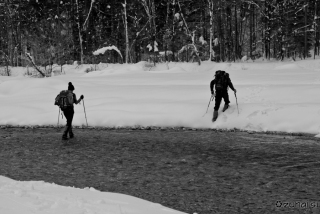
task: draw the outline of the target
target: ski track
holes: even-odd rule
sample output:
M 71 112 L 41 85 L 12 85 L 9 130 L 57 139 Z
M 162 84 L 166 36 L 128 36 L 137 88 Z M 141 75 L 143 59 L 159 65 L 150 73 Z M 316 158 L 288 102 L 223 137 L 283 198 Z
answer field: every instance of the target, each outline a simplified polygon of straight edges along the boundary
M 267 107 L 259 110 L 257 110 L 247 115 L 246 118 L 250 120 L 255 118 L 256 117 L 264 116 L 268 116 L 272 114 L 272 112 L 278 111 L 278 110 L 282 108 L 282 107 L 277 106 L 275 103 L 268 100 L 262 96 L 261 95 L 262 92 L 266 90 L 266 87 L 257 86 L 253 86 L 246 89 L 247 90 L 251 91 L 248 96 L 244 97 L 243 99 L 245 103 L 261 103 L 261 105 Z M 250 124 L 246 125 L 251 127 L 251 125 Z

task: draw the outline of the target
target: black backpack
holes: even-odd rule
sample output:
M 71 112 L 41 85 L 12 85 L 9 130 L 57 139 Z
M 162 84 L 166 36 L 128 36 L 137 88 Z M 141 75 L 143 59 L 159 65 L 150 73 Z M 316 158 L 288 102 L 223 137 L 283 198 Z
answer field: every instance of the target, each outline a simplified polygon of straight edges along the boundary
M 215 77 L 215 87 L 216 91 L 219 90 L 227 90 L 229 81 L 230 81 L 229 78 L 229 74 L 224 71 L 220 70 L 218 70 L 217 72 L 216 70 Z
M 67 90 L 64 90 L 62 91 L 56 96 L 54 104 L 55 105 L 59 106 L 62 109 L 60 110 L 64 110 L 67 109 L 69 107 L 73 106 L 73 93 Z

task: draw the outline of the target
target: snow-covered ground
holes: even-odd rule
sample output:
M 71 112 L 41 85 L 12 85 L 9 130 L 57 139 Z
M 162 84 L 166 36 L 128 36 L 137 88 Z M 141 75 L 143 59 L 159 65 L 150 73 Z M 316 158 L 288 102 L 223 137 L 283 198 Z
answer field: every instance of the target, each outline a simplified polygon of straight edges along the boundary
M 56 125 L 58 120 L 58 107 L 54 105 L 54 99 L 61 90 L 66 90 L 69 82 L 73 82 L 77 96 L 84 95 L 85 107 L 89 126 L 106 126 L 110 127 L 123 126 L 180 126 L 198 128 L 240 129 L 258 131 L 302 132 L 309 133 L 319 136 L 320 130 L 319 118 L 320 114 L 320 100 L 318 94 L 320 90 L 320 59 L 310 59 L 306 60 L 278 62 L 274 61 L 263 61 L 235 63 L 225 63 L 203 62 L 200 67 L 197 63 L 178 63 L 158 64 L 155 68 L 145 62 L 134 64 L 100 64 L 97 71 L 86 73 L 89 66 L 64 65 L 63 69 L 65 74 L 54 76 L 50 78 L 29 78 L 24 76 L 26 68 L 12 68 L 13 77 L 0 76 L 0 125 Z M 0 213 L 6 214 L 53 213 L 137 213 L 141 214 L 154 213 L 180 213 L 155 204 L 128 196 L 118 194 L 97 192 L 91 189 L 83 190 L 55 185 L 42 182 L 18 182 L 0 176 Z M 210 104 L 209 112 L 205 114 L 211 96 L 209 85 L 216 70 L 224 70 L 228 72 L 237 91 L 238 108 L 233 91 L 229 91 L 231 106 L 225 113 L 221 112 L 223 101 L 220 107 L 219 116 L 215 123 L 211 123 L 214 101 Z M 86 120 L 82 103 L 75 108 L 74 126 L 86 125 Z M 60 117 L 60 125 L 65 122 Z
M 176 211 L 165 207 L 159 204 L 153 203 L 137 198 L 121 194 L 113 193 L 101 192 L 92 188 L 80 189 L 69 187 L 65 187 L 40 181 L 27 181 L 29 182 L 16 181 L 0 176 L 0 213 L 3 214 L 152 214 L 182 214 L 182 212 Z
M 58 107 L 53 105 L 55 96 L 62 90 L 67 89 L 68 81 L 73 83 L 77 96 L 84 95 L 85 107 L 89 126 L 180 126 L 196 128 L 245 129 L 243 130 L 264 131 L 300 132 L 315 134 L 320 134 L 320 100 L 318 96 L 320 85 L 320 60 L 309 59 L 300 61 L 272 62 L 261 61 L 240 63 L 225 63 L 203 62 L 201 66 L 195 63 L 179 63 L 159 64 L 155 67 L 146 66 L 145 62 L 134 64 L 117 64 L 99 65 L 100 70 L 86 73 L 87 65 L 78 68 L 74 65 L 66 65 L 63 69 L 66 74 L 55 76 L 51 78 L 27 78 L 21 75 L 26 70 L 21 68 L 13 68 L 14 77 L 0 77 L 0 125 L 56 125 L 58 121 Z M 209 86 L 217 69 L 224 70 L 228 72 L 237 91 L 238 110 L 233 90 L 229 90 L 231 106 L 226 112 L 222 113 L 223 101 L 220 107 L 219 117 L 215 123 L 211 123 L 214 101 L 210 105 L 208 113 L 204 116 L 211 96 Z M 86 125 L 83 103 L 75 107 L 74 126 Z M 64 123 L 60 117 L 60 123 Z

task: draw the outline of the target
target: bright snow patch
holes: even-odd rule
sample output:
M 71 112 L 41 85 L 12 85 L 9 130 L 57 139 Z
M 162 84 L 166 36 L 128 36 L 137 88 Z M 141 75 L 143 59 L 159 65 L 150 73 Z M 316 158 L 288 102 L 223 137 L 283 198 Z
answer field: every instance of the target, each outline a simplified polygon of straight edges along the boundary
M 110 127 L 123 126 L 180 126 L 196 128 L 213 128 L 230 129 L 235 128 L 247 130 L 261 131 L 303 132 L 315 134 L 320 133 L 320 101 L 317 96 L 320 89 L 320 60 L 303 60 L 294 62 L 266 62 L 268 61 L 241 63 L 225 63 L 203 62 L 200 67 L 197 63 L 178 63 L 174 62 L 158 64 L 154 67 L 145 62 L 134 64 L 102 64 L 96 65 L 97 71 L 86 73 L 90 65 L 77 66 L 73 65 L 66 65 L 62 67 L 67 75 L 60 75 L 49 78 L 35 79 L 21 76 L 9 77 L 0 76 L 0 125 L 57 125 L 58 108 L 52 104 L 55 97 L 61 90 L 67 89 L 68 82 L 73 82 L 77 96 L 84 95 L 87 118 L 89 126 L 106 126 Z M 233 91 L 229 89 L 230 107 L 225 113 L 220 112 L 224 103 L 220 105 L 219 117 L 215 123 L 211 123 L 214 101 L 210 103 L 208 113 L 204 115 L 211 96 L 209 86 L 216 70 L 224 70 L 228 72 L 237 91 L 237 104 Z M 74 125 L 86 125 L 83 104 L 75 105 Z M 22 68 L 12 68 L 12 73 L 27 72 Z M 60 124 L 66 122 L 60 118 Z
M 163 51 L 159 52 L 159 54 L 164 56 L 165 55 L 171 55 L 174 53 L 171 51 Z
M 150 202 L 137 198 L 121 194 L 113 193 L 101 192 L 92 188 L 81 189 L 69 187 L 65 187 L 54 184 L 46 183 L 42 181 L 29 181 L 27 182 L 15 181 L 0 175 L 0 213 L 3 214 L 59 214 L 78 214 L 82 213 L 109 214 L 129 213 L 132 214 L 183 214 L 182 212 L 176 211 L 155 203 Z
M 298 70 L 302 68 L 298 66 L 300 65 L 289 63 L 291 64 L 286 64 L 278 66 L 275 67 L 274 70 Z

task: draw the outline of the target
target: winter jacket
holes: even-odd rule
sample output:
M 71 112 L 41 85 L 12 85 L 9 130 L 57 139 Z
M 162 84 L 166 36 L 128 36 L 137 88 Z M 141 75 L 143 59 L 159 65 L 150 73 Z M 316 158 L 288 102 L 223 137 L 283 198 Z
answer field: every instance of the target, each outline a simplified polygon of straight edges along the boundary
M 227 85 L 227 87 L 225 89 L 226 91 L 229 86 L 233 91 L 235 90 L 230 78 L 228 78 Z M 213 93 L 214 89 L 214 85 L 216 84 L 216 79 L 215 79 L 211 81 L 210 86 L 211 93 Z

